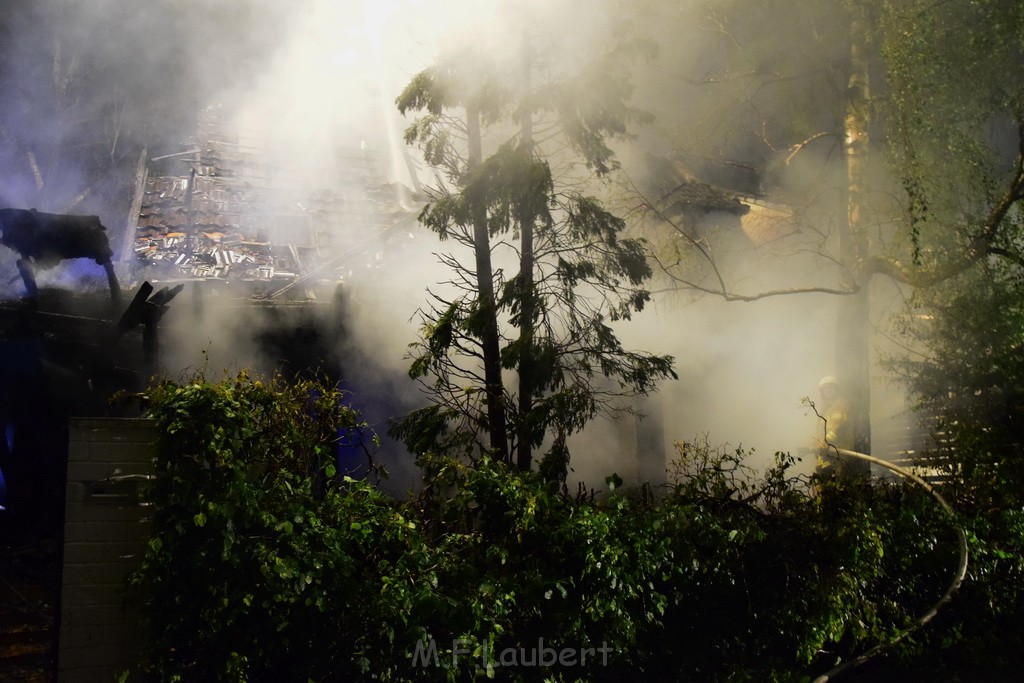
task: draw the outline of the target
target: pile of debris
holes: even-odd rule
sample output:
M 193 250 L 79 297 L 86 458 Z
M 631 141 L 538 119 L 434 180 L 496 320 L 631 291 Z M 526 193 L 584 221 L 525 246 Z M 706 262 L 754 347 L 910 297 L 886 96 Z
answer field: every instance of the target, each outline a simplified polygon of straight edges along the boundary
M 338 167 L 342 170 L 333 189 L 309 186 L 295 169 L 268 165 L 260 145 L 239 135 L 227 135 L 225 123 L 213 112 L 205 112 L 198 132 L 185 151 L 151 159 L 137 189 L 138 214 L 133 244 L 136 280 L 219 280 L 250 285 L 251 294 L 275 291 L 292 281 L 338 277 L 339 254 L 352 254 L 354 245 L 370 244 L 413 213 L 399 201 L 400 187 L 384 182 L 378 168 L 378 158 L 364 149 L 338 152 Z
M 190 233 L 182 231 L 162 231 L 155 227 L 140 228 L 135 239 L 135 252 L 143 269 L 154 269 L 154 274 L 165 279 L 180 276 L 190 278 L 232 278 L 246 280 L 292 279 L 298 275 L 299 266 L 293 253 L 294 248 L 274 249 L 270 242 L 247 239 L 241 232 L 197 231 Z

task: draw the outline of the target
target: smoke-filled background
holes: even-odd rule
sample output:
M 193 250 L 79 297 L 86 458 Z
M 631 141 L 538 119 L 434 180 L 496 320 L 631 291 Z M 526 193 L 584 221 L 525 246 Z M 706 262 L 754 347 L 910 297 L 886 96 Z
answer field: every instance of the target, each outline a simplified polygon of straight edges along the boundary
M 637 204 L 621 188 L 656 193 L 661 169 L 759 201 L 776 215 L 771 239 L 750 239 L 750 224 L 730 226 L 710 215 L 705 229 L 724 234 L 713 255 L 730 288 L 749 295 L 770 289 L 835 285 L 836 264 L 819 256 L 835 246 L 832 228 L 841 204 L 841 109 L 828 104 L 842 97 L 840 22 L 820 8 L 785 17 L 755 5 L 737 21 L 733 1 L 689 2 L 398 0 L 304 0 L 288 3 L 266 0 L 88 0 L 3 0 L 0 79 L 0 200 L 3 206 L 99 215 L 117 243 L 134 218 L 128 216 L 137 159 L 181 152 L 202 110 L 215 106 L 246 137 L 265 149 L 265 166 L 287 167 L 317 187 L 329 187 L 345 174 L 338 148 L 372 150 L 383 159 L 387 180 L 409 188 L 408 209 L 417 183 L 434 183 L 434 175 L 401 140 L 409 121 L 399 116 L 393 101 L 410 78 L 445 52 L 470 44 L 502 58 L 514 50 L 524 26 L 535 28 L 554 68 L 571 68 L 578 56 L 606 45 L 615 33 L 628 29 L 657 47 L 656 56 L 635 66 L 635 105 L 653 114 L 653 121 L 617 147 L 624 171 L 607 195 L 625 208 Z M 729 304 L 712 295 L 699 297 L 667 276 L 654 281 L 655 303 L 619 332 L 627 346 L 675 356 L 680 380 L 666 383 L 658 397 L 642 406 L 652 415 L 646 426 L 667 451 L 674 440 L 698 437 L 757 449 L 759 465 L 775 450 L 796 450 L 810 443 L 816 424 L 800 397 L 816 398 L 818 378 L 835 371 L 836 297 L 816 293 Z M 400 263 L 362 278 L 353 273 L 349 325 L 309 341 L 341 356 L 351 385 L 381 430 L 385 415 L 422 404 L 415 385 L 405 378 L 405 346 L 415 338 L 414 311 L 426 301 L 426 287 L 447 277 L 431 253 L 443 247 L 424 229 L 413 224 Z M 164 372 L 205 365 L 211 369 L 275 365 L 267 327 L 282 323 L 246 307 L 220 307 L 197 319 L 187 301 L 178 301 L 165 320 Z M 596 483 L 613 470 L 635 480 L 635 426 L 598 423 L 576 442 L 574 476 Z M 395 452 L 389 461 L 399 488 L 413 483 L 408 457 Z M 2 260 L 6 297 L 20 292 L 10 252 Z M 708 264 L 689 253 L 673 272 L 708 275 Z M 638 227 L 670 250 L 673 241 L 649 223 Z M 883 416 L 901 411 L 898 401 L 875 409 Z M 889 305 L 880 305 L 874 318 L 881 328 Z M 809 143 L 798 131 L 824 131 Z M 885 168 L 879 168 L 877 186 L 889 183 Z M 75 277 L 95 277 L 85 265 Z

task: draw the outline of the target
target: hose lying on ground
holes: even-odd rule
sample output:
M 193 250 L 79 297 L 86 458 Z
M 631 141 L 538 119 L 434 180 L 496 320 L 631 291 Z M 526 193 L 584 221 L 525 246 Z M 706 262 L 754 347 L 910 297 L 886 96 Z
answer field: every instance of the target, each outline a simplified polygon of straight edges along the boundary
M 966 575 L 968 560 L 968 544 L 965 530 L 960 524 L 955 524 L 959 547 L 959 562 L 950 585 L 938 601 L 925 613 L 916 619 L 910 626 L 894 639 L 886 643 L 880 643 L 857 657 L 838 665 L 816 678 L 813 683 L 825 683 L 846 672 L 865 663 L 887 649 L 897 644 L 929 622 L 952 597 L 961 585 Z M 939 504 L 952 520 L 956 519 L 953 509 L 938 491 L 921 477 L 906 469 L 869 455 L 853 451 L 832 447 L 834 451 L 841 455 L 869 462 L 893 471 L 898 475 L 911 480 L 923 488 L 936 499 Z

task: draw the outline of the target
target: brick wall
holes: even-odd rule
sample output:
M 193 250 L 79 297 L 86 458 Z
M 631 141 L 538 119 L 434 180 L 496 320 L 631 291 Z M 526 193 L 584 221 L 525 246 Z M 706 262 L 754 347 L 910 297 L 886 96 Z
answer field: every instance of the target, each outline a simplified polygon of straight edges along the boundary
M 150 420 L 111 418 L 72 418 L 70 422 L 65 526 L 58 662 L 58 680 L 79 683 L 116 681 L 119 673 L 136 662 L 139 645 L 137 614 L 124 603 L 127 572 L 138 564 L 145 547 L 148 523 L 146 507 L 138 503 L 138 486 L 150 473 L 154 430 Z

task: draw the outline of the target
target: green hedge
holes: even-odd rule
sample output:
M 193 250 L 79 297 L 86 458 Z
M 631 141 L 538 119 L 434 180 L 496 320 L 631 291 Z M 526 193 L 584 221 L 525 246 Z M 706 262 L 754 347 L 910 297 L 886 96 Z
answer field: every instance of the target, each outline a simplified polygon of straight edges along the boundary
M 414 498 L 396 502 L 368 483 L 337 476 L 333 463 L 337 429 L 359 424 L 337 390 L 319 382 L 259 382 L 242 375 L 230 381 L 167 383 L 151 388 L 145 398 L 160 433 L 151 542 L 142 568 L 132 579 L 145 616 L 148 650 L 136 676 L 159 680 L 291 681 L 362 680 L 622 680 L 640 675 L 653 680 L 800 680 L 894 635 L 942 594 L 956 561 L 953 530 L 926 495 L 908 487 L 826 484 L 813 496 L 807 482 L 788 476 L 789 458 L 779 455 L 776 467 L 760 477 L 744 469 L 744 451 L 720 452 L 701 444 L 680 450 L 687 476 L 658 495 L 648 489 L 573 499 L 539 477 L 485 458 L 469 464 L 438 456 L 423 460 L 426 487 Z M 911 658 L 931 641 L 917 639 L 900 650 Z M 953 624 L 937 629 L 951 642 L 959 637 Z

